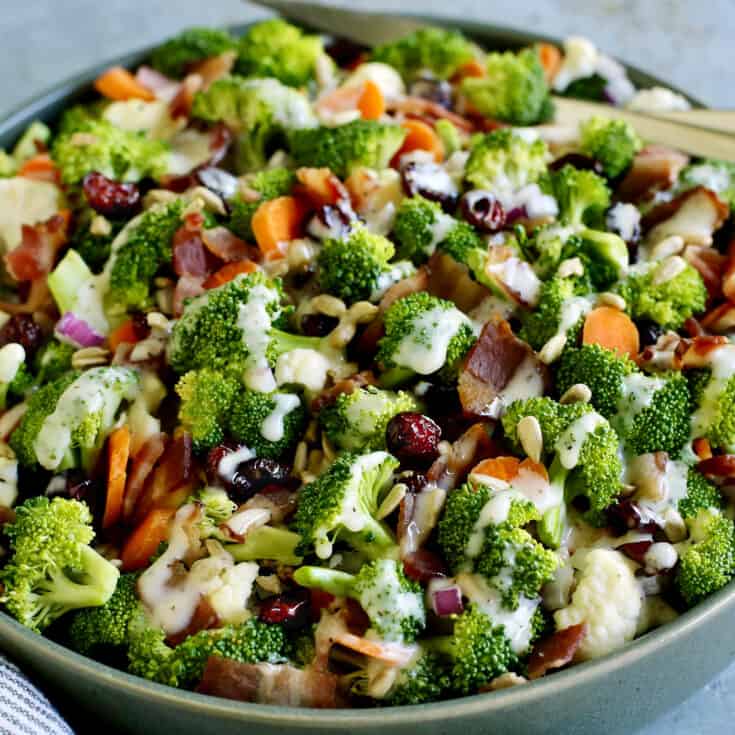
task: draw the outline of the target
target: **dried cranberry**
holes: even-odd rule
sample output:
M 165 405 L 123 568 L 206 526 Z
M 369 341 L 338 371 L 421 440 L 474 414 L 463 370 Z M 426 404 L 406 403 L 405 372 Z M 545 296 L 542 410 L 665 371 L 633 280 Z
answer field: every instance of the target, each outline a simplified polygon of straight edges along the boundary
M 132 327 L 136 337 L 139 341 L 148 337 L 150 333 L 150 327 L 147 320 L 147 315 L 143 312 L 134 312 L 131 317 Z
M 342 38 L 335 38 L 326 44 L 325 51 L 336 63 L 340 68 L 348 68 L 355 62 L 359 61 L 360 57 L 368 51 L 368 47 L 358 44 L 353 41 Z
M 423 474 L 415 471 L 407 471 L 399 475 L 398 481 L 406 485 L 407 491 L 416 494 L 421 492 L 425 488 L 428 483 L 427 477 Z
M 330 333 L 336 327 L 339 322 L 337 318 L 321 314 L 305 314 L 301 320 L 301 330 L 304 335 L 314 337 L 322 337 Z
M 254 458 L 241 463 L 237 467 L 229 485 L 228 492 L 236 502 L 243 502 L 266 486 L 288 484 L 291 479 L 288 467 L 274 460 L 266 458 Z
M 637 320 L 636 324 L 639 334 L 641 348 L 655 344 L 663 333 L 664 330 L 656 323 L 650 320 Z
M 432 419 L 422 414 L 411 412 L 404 412 L 398 414 L 391 419 L 386 430 L 387 449 L 403 463 L 412 466 L 426 466 L 434 460 L 438 453 L 438 446 L 441 436 L 441 429 Z
M 41 329 L 30 314 L 17 314 L 10 317 L 10 318 L 0 330 L 0 347 L 10 343 L 20 343 L 25 350 L 27 358 L 31 357 L 38 350 L 43 340 L 43 334 Z
M 502 205 L 490 191 L 474 190 L 464 195 L 461 200 L 461 210 L 464 217 L 467 222 L 480 230 L 491 233 L 503 229 L 506 221 L 506 214 Z
M 226 441 L 210 449 L 208 453 L 206 463 L 206 472 L 208 484 L 220 486 L 224 484 L 224 478 L 220 475 L 219 470 L 220 462 L 225 456 L 234 452 L 239 448 L 239 445 L 231 441 Z
M 418 79 L 411 84 L 409 94 L 414 97 L 418 97 L 429 100 L 438 104 L 446 109 L 451 109 L 452 105 L 452 86 L 448 81 L 438 79 L 427 73 L 421 75 Z
M 607 512 L 608 522 L 615 532 L 622 535 L 629 531 L 634 530 L 645 532 L 653 532 L 657 530 L 658 526 L 648 518 L 644 514 L 640 508 L 632 500 L 624 500 L 608 508 Z
M 452 212 L 456 207 L 459 194 L 454 182 L 444 168 L 438 164 L 429 161 L 423 162 L 411 161 L 402 167 L 401 172 L 403 188 L 409 196 L 421 195 L 425 198 L 438 203 L 446 211 Z
M 617 548 L 634 561 L 642 565 L 644 564 L 644 558 L 646 553 L 654 542 L 646 540 L 647 541 L 632 542 L 621 545 Z
M 548 168 L 552 171 L 558 171 L 566 165 L 570 165 L 579 170 L 591 170 L 598 174 L 602 174 L 603 170 L 599 162 L 590 157 L 580 153 L 568 153 L 552 161 Z
M 322 205 L 308 223 L 307 230 L 310 235 L 319 239 L 339 238 L 347 234 L 357 217 L 349 201 L 345 200 L 339 200 L 333 205 Z
M 281 624 L 287 631 L 302 628 L 310 623 L 311 613 L 311 598 L 308 590 L 300 589 L 265 599 L 260 603 L 259 618 L 262 622 L 269 624 Z
M 91 172 L 84 177 L 83 184 L 83 190 L 86 198 L 91 207 L 101 215 L 112 218 L 125 218 L 130 216 L 138 210 L 141 198 L 138 186 L 132 183 L 123 183 L 112 180 L 98 172 Z
M 212 166 L 208 166 L 196 171 L 196 178 L 202 185 L 222 198 L 225 202 L 233 197 L 238 192 L 239 183 L 237 178 L 225 170 Z
M 448 573 L 446 565 L 442 558 L 438 554 L 426 549 L 418 549 L 417 551 L 407 554 L 403 559 L 403 565 L 406 576 L 415 581 L 426 582 L 433 578 L 442 577 L 446 577 Z

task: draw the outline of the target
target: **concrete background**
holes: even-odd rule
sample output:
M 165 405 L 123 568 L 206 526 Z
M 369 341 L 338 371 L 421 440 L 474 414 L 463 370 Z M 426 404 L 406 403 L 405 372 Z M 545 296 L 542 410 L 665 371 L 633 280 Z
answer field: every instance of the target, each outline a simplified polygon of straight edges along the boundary
M 711 106 L 735 107 L 735 87 L 732 66 L 735 31 L 735 3 L 731 0 L 709 0 L 705 3 L 670 0 L 528 0 L 524 2 L 490 4 L 481 0 L 383 0 L 342 0 L 354 8 L 447 14 L 535 30 L 552 35 L 583 34 L 610 53 L 637 65 L 681 87 Z M 13 0 L 3 0 L 0 21 L 0 68 L 4 69 L 0 105 L 0 119 L 25 100 L 95 62 L 151 44 L 189 25 L 220 25 L 243 22 L 263 16 L 262 12 L 239 0 Z M 731 730 L 735 698 L 735 664 L 724 675 L 660 720 L 642 729 L 638 735 L 720 735 Z M 682 662 L 681 676 L 686 677 L 686 662 Z

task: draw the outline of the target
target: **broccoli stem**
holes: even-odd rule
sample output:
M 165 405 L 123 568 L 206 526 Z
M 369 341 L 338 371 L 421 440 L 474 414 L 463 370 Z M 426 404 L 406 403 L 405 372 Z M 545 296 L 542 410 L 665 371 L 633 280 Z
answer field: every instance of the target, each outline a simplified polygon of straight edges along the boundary
M 76 609 L 80 608 L 101 606 L 107 602 L 115 590 L 120 572 L 90 546 L 84 546 L 80 548 L 81 558 L 81 565 L 80 570 L 71 570 L 71 574 L 78 574 L 80 582 L 75 581 L 64 571 L 51 576 L 48 585 L 48 591 L 44 596 L 44 603 Z
M 300 535 L 290 531 L 269 526 L 263 526 L 250 531 L 242 544 L 227 544 L 226 548 L 236 562 L 253 561 L 263 559 L 272 559 L 287 565 L 301 564 L 303 558 L 295 552 L 301 540 Z
M 537 525 L 537 532 L 540 540 L 547 546 L 555 549 L 560 547 L 566 524 L 566 505 L 564 499 L 564 488 L 569 472 L 562 465 L 557 455 L 553 461 L 549 472 L 552 491 L 558 491 L 562 498 L 562 502 L 546 511 Z
M 395 540 L 389 529 L 380 521 L 370 518 L 360 532 L 353 532 L 345 530 L 340 532 L 340 538 L 345 541 L 356 550 L 365 553 L 370 559 L 399 559 L 399 550 Z
M 323 567 L 305 566 L 298 569 L 294 574 L 294 579 L 299 585 L 310 588 L 316 588 L 327 592 L 338 597 L 347 597 L 352 595 L 354 587 L 355 577 L 349 573 Z

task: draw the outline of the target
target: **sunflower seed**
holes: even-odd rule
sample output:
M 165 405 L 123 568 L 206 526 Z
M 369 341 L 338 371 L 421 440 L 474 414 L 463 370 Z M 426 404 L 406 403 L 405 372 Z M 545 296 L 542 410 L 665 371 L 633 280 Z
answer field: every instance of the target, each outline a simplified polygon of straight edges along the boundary
M 626 302 L 620 295 L 610 292 L 604 292 L 599 294 L 598 301 L 601 304 L 609 306 L 620 311 L 625 311 L 626 307 Z
M 561 404 L 582 403 L 589 403 L 593 394 L 587 384 L 578 383 L 571 386 L 562 396 L 559 401 Z
M 407 492 L 407 486 L 403 483 L 396 483 L 380 505 L 376 515 L 377 519 L 382 520 L 392 513 L 400 504 Z
M 543 436 L 539 422 L 537 418 L 533 416 L 526 416 L 518 422 L 517 429 L 518 438 L 525 452 L 533 461 L 540 462 L 543 446 Z
M 687 265 L 686 261 L 678 255 L 674 255 L 667 258 L 659 265 L 654 274 L 652 281 L 652 285 L 660 285 L 668 282 L 677 276 L 686 269 Z
M 109 350 L 101 347 L 86 347 L 78 350 L 73 353 L 71 362 L 74 369 L 81 369 L 108 364 L 110 356 Z
M 539 359 L 545 364 L 550 364 L 556 361 L 561 356 L 567 341 L 567 336 L 563 334 L 558 334 L 547 341 L 538 354 Z
M 558 277 L 565 278 L 572 276 L 580 276 L 584 275 L 584 266 L 580 258 L 574 257 L 562 261 L 558 268 Z

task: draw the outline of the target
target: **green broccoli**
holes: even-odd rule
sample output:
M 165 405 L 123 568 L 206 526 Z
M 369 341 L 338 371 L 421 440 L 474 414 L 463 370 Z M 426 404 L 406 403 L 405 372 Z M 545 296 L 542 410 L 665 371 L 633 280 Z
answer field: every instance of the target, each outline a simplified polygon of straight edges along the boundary
M 116 248 L 112 254 L 108 266 L 110 274 L 109 290 L 106 296 L 106 302 L 122 310 L 140 309 L 146 307 L 150 301 L 151 282 L 161 267 L 171 262 L 173 252 L 172 241 L 175 233 L 183 224 L 181 217 L 184 210 L 184 201 L 178 199 L 168 204 L 157 205 L 149 209 L 126 227 L 116 241 Z
M 237 392 L 231 405 L 227 425 L 229 434 L 238 441 L 244 443 L 260 457 L 278 458 L 294 447 L 300 439 L 306 424 L 307 416 L 299 396 L 292 393 L 278 392 L 264 393 L 245 389 Z
M 614 289 L 625 299 L 628 311 L 634 319 L 648 319 L 655 322 L 665 329 L 679 329 L 687 319 L 705 309 L 708 297 L 708 292 L 701 276 L 697 270 L 676 255 L 677 271 L 671 278 L 665 273 L 671 266 L 671 259 L 666 259 L 658 265 L 652 265 L 646 269 L 633 272 Z
M 614 120 L 596 116 L 589 119 L 580 125 L 580 145 L 582 152 L 597 160 L 601 165 L 606 176 L 613 179 L 624 173 L 630 166 L 636 153 L 642 148 L 642 143 L 633 129 L 628 123 L 622 120 Z
M 384 640 L 395 642 L 412 642 L 425 626 L 426 616 L 421 588 L 419 584 L 408 579 L 405 575 L 401 563 L 388 559 L 381 559 L 362 566 L 356 575 L 324 567 L 302 566 L 294 572 L 294 581 L 305 587 L 323 590 L 336 596 L 351 597 L 358 601 L 370 620 L 372 630 Z
M 461 150 L 463 146 L 463 140 L 462 135 L 457 127 L 449 119 L 438 119 L 435 124 L 435 131 L 439 136 L 444 149 L 444 154 L 447 159 L 456 152 Z
M 64 614 L 77 609 L 102 606 L 109 600 L 115 591 L 119 576 L 118 569 L 89 546 L 94 537 L 91 514 L 87 505 L 78 501 L 40 496 L 29 499 L 16 509 L 16 519 L 5 525 L 4 530 L 10 542 L 10 558 L 0 572 L 0 584 L 4 590 L 0 594 L 0 600 L 11 615 L 24 625 L 38 633 Z
M 255 194 L 252 199 L 245 199 L 241 193 L 237 195 L 229 202 L 231 214 L 229 223 L 229 227 L 236 235 L 249 242 L 254 242 L 254 236 L 251 225 L 253 216 L 261 203 L 290 193 L 295 181 L 295 174 L 287 168 L 274 168 L 260 171 L 245 179 L 247 189 Z
M 357 120 L 335 127 L 302 128 L 289 134 L 290 150 L 297 166 L 326 167 L 341 179 L 346 178 L 355 168 L 364 167 L 379 170 L 386 168 L 393 157 L 400 148 L 406 135 L 406 130 L 398 125 L 368 120 Z
M 323 43 L 319 36 L 306 34 L 299 28 L 281 19 L 271 19 L 252 25 L 240 40 L 236 72 L 245 76 L 265 78 L 274 78 L 287 85 L 295 87 L 303 86 L 314 78 L 317 60 L 324 54 Z
M 20 343 L 9 343 L 0 348 L 0 371 L 4 375 L 0 382 L 0 410 L 6 410 L 9 397 L 21 397 L 33 387 L 35 380 L 25 361 L 25 351 Z
M 33 361 L 33 369 L 36 374 L 36 383 L 40 386 L 53 381 L 72 369 L 71 360 L 76 349 L 73 345 L 61 342 L 55 339 L 50 339 L 35 355 Z
M 548 149 L 545 143 L 540 139 L 530 142 L 516 133 L 508 129 L 500 129 L 476 138 L 473 143 L 465 170 L 465 177 L 472 186 L 476 188 L 497 191 L 515 191 L 528 184 L 535 183 L 546 173 L 547 167 Z
M 584 264 L 586 273 L 594 286 L 601 291 L 610 287 L 627 273 L 629 262 L 629 252 L 626 243 L 617 235 L 611 232 L 606 232 L 584 228 L 578 234 L 580 239 L 578 255 Z
M 267 525 L 254 528 L 248 532 L 244 542 L 237 544 L 227 544 L 226 548 L 236 562 L 267 560 L 273 560 L 284 565 L 296 565 L 301 563 L 303 559 L 302 555 L 298 553 L 302 540 L 300 535 L 288 530 Z
M 455 381 L 461 361 L 476 341 L 474 329 L 469 319 L 450 302 L 431 295 L 427 292 L 418 292 L 399 299 L 390 306 L 385 315 L 385 335 L 380 339 L 376 360 L 384 370 L 381 381 L 386 387 L 391 387 L 408 380 L 415 375 L 431 375 L 438 373 L 440 378 L 446 382 Z
M 420 29 L 398 40 L 378 46 L 372 52 L 372 61 L 384 63 L 394 67 L 407 82 L 427 72 L 440 79 L 448 79 L 454 75 L 461 66 L 479 57 L 481 53 L 475 45 L 458 31 L 431 27 Z
M 236 167 L 239 174 L 264 169 L 270 155 L 283 144 L 287 133 L 313 127 L 316 123 L 309 101 L 303 93 L 282 84 L 275 79 L 248 79 L 237 76 L 228 76 L 218 80 L 205 90 L 197 93 L 193 101 L 192 116 L 208 122 L 223 122 L 236 133 Z
M 151 66 L 169 77 L 180 78 L 195 64 L 236 48 L 237 42 L 227 31 L 219 29 L 199 27 L 184 30 L 155 49 L 151 55 Z
M 72 372 L 39 389 L 29 400 L 29 408 L 18 427 L 11 436 L 10 443 L 23 466 L 39 465 L 51 470 L 81 466 L 88 469 L 92 468 L 107 436 L 115 423 L 118 410 L 123 401 L 132 399 L 138 391 L 138 371 L 123 367 L 96 367 L 81 373 Z
M 714 159 L 707 159 L 691 164 L 682 170 L 677 185 L 677 189 L 683 191 L 699 186 L 704 186 L 714 191 L 729 205 L 731 212 L 735 210 L 735 164 Z
M 687 605 L 692 606 L 727 584 L 735 573 L 735 528 L 732 521 L 714 509 L 699 510 L 696 517 L 688 519 L 689 539 L 678 547 L 680 562 L 676 578 L 676 584 Z
M 74 614 L 68 633 L 72 648 L 83 655 L 97 656 L 109 649 L 126 649 L 129 638 L 129 625 L 140 610 L 140 602 L 137 592 L 138 573 L 128 573 L 120 576 L 114 592 L 108 601 L 103 606 L 83 609 Z
M 179 379 L 175 389 L 181 400 L 179 411 L 179 422 L 185 431 L 191 434 L 195 452 L 205 451 L 220 443 L 224 437 L 224 426 L 234 397 L 240 382 L 233 376 L 208 368 L 201 369 L 188 372 Z
M 417 401 L 411 394 L 401 391 L 396 393 L 369 386 L 365 388 L 359 388 L 351 393 L 341 393 L 334 403 L 322 409 L 319 415 L 319 420 L 324 432 L 333 444 L 342 449 L 357 451 L 371 451 L 386 448 L 386 428 L 390 420 L 399 413 L 407 411 L 416 411 L 418 407 Z
M 735 376 L 727 373 L 717 377 L 713 375 L 711 370 L 705 369 L 699 373 L 698 383 L 692 392 L 693 398 L 699 394 L 694 403 L 695 410 L 692 419 L 692 432 L 694 437 L 704 437 L 708 439 L 712 447 L 730 453 L 735 451 Z M 727 365 L 728 372 L 732 369 Z
M 713 508 L 719 511 L 723 510 L 725 503 L 722 495 L 718 487 L 709 481 L 695 469 L 689 468 L 687 472 L 687 479 L 686 496 L 679 500 L 677 509 L 684 519 L 694 519 L 700 511 Z
M 556 273 L 561 262 L 580 255 L 582 248 L 582 242 L 574 226 L 563 227 L 557 224 L 547 224 L 535 228 L 530 237 L 523 240 L 520 246 L 525 258 L 533 264 L 534 271 L 543 280 L 548 280 Z
M 412 705 L 423 704 L 438 700 L 449 687 L 449 678 L 446 672 L 441 656 L 435 652 L 425 649 L 421 647 L 417 656 L 406 666 L 401 668 L 399 675 L 389 690 L 380 700 L 390 706 Z
M 400 463 L 384 451 L 361 455 L 345 451 L 316 480 L 301 488 L 295 519 L 295 530 L 302 535 L 302 549 L 313 548 L 318 558 L 325 559 L 331 557 L 334 541 L 341 540 L 372 558 L 389 558 L 397 553 L 396 543 L 388 527 L 375 518 L 382 494 L 391 481 L 392 474 Z
M 45 123 L 37 120 L 29 125 L 18 140 L 10 153 L 0 149 L 0 177 L 7 177 L 14 176 L 20 167 L 29 159 L 37 155 L 38 151 L 48 144 L 51 138 L 51 131 Z
M 370 299 L 373 294 L 380 290 L 380 281 L 391 269 L 390 261 L 394 254 L 394 246 L 388 239 L 378 234 L 372 233 L 364 226 L 357 226 L 345 237 L 329 239 L 325 241 L 317 259 L 319 284 L 322 291 L 338 297 L 348 304 L 352 304 L 358 301 Z
M 599 228 L 603 226 L 605 221 L 605 213 L 610 206 L 611 198 L 610 190 L 605 180 L 590 170 L 580 170 L 568 164 L 548 175 L 547 187 L 557 200 L 559 207 L 559 220 L 563 225 L 584 226 Z
M 85 208 L 79 216 L 75 230 L 70 242 L 70 247 L 78 252 L 92 272 L 98 275 L 103 269 L 110 256 L 112 243 L 123 227 L 125 223 L 118 220 L 108 221 L 109 231 L 98 232 L 91 226 L 97 214 L 90 208 Z
M 606 91 L 608 84 L 607 79 L 598 74 L 593 75 L 576 80 L 570 83 L 560 94 L 565 97 L 569 97 L 596 102 L 607 102 Z
M 78 184 L 90 172 L 98 172 L 114 180 L 136 182 L 148 177 L 157 179 L 167 171 L 169 147 L 159 140 L 154 140 L 137 133 L 122 130 L 106 120 L 90 118 L 79 121 L 76 128 L 59 134 L 51 148 L 52 156 L 60 171 L 63 182 L 70 185 Z
M 528 48 L 517 53 L 509 52 L 489 54 L 486 61 L 486 75 L 482 77 L 467 77 L 461 82 L 460 90 L 474 108 L 478 110 L 483 116 L 516 125 L 534 125 L 548 120 L 553 114 L 553 108 L 543 68 L 537 50 Z

